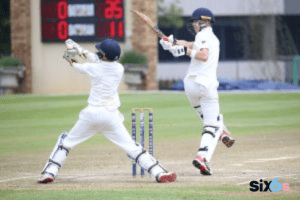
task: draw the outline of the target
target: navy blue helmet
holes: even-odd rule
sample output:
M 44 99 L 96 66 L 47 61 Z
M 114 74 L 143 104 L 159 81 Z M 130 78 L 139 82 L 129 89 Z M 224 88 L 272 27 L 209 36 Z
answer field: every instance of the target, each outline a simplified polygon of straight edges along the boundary
M 213 23 L 215 22 L 215 18 L 213 14 L 209 9 L 203 8 L 199 8 L 194 11 L 190 20 L 194 20 L 203 19 L 210 20 L 212 24 Z
M 200 8 L 196 9 L 192 14 L 192 16 L 189 20 L 187 24 L 187 27 L 190 32 L 194 34 L 196 34 L 193 27 L 193 22 L 197 20 L 209 20 L 211 23 L 212 25 L 215 21 L 215 18 L 213 14 L 209 9 L 205 8 Z
M 108 60 L 111 61 L 115 61 L 119 59 L 120 58 L 121 50 L 120 46 L 119 45 L 115 40 L 111 39 L 104 39 L 102 43 L 98 44 L 95 46 L 97 50 L 96 54 L 97 54 L 100 59 L 102 59 L 104 55 L 105 55 Z

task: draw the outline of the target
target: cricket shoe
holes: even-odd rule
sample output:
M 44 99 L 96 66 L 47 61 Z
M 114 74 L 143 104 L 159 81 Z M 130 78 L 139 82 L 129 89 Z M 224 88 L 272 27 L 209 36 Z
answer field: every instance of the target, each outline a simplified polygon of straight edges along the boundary
M 156 181 L 160 183 L 170 182 L 174 182 L 175 181 L 177 177 L 176 172 L 168 172 L 164 173 L 165 172 L 158 174 L 156 177 Z
M 203 175 L 212 175 L 212 173 L 205 158 L 203 158 L 199 155 L 197 155 L 193 161 L 192 163 L 196 168 L 200 169 L 200 173 Z
M 43 174 L 43 175 L 38 181 L 38 183 L 42 183 L 45 184 L 50 183 L 54 181 L 54 178 L 52 174 L 47 173 Z
M 232 136 L 231 138 L 231 135 L 229 131 L 228 131 L 226 127 L 224 127 L 224 129 L 220 136 L 220 140 L 224 143 L 225 146 L 229 148 L 230 147 L 234 144 L 235 140 Z

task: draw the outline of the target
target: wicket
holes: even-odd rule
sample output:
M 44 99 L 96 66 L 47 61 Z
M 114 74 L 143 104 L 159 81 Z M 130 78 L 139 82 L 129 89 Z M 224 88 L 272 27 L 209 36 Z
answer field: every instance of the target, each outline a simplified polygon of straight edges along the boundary
M 137 141 L 137 137 L 136 124 L 137 123 L 136 116 L 136 112 L 139 112 L 140 114 L 140 144 L 144 149 L 145 147 L 145 135 L 144 130 L 145 132 L 144 125 L 144 113 L 145 111 L 148 112 L 149 116 L 149 142 L 149 154 L 153 156 L 154 155 L 154 151 L 153 132 L 153 109 L 151 108 L 132 108 L 131 118 L 132 124 L 132 137 L 135 142 Z M 134 177 L 136 176 L 137 166 L 134 160 L 132 167 L 132 174 Z M 143 176 L 145 175 L 144 170 L 145 169 L 141 168 L 141 176 Z

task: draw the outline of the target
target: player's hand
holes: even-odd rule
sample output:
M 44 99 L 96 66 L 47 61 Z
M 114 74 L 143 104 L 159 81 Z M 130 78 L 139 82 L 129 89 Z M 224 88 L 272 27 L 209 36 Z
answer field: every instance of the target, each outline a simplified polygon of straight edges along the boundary
M 79 49 L 81 48 L 82 49 L 79 44 L 78 44 L 71 39 L 67 39 L 65 42 L 65 43 L 67 47 L 67 49 L 71 50 L 72 49 L 76 49 L 74 48 Z
M 73 62 L 74 63 L 78 63 L 78 62 L 75 57 L 77 54 L 77 50 L 73 49 L 69 50 L 67 50 L 64 52 L 63 59 L 64 59 L 69 62 L 72 67 Z
M 84 54 L 88 53 L 88 51 L 80 46 L 79 44 L 75 42 L 71 39 L 67 39 L 65 42 L 66 46 L 67 44 L 67 49 L 70 50 L 75 49 L 73 50 L 77 50 L 77 55 L 78 55 L 83 58 L 86 58 L 86 55 Z
M 163 39 L 163 40 L 171 42 L 173 45 L 176 45 L 177 39 L 174 38 L 172 34 L 168 37 L 161 38 Z
M 166 40 L 162 39 L 160 40 L 160 44 L 161 44 L 163 49 L 166 50 L 170 50 L 172 46 L 172 43 Z
M 187 48 L 184 46 L 178 45 L 174 45 L 176 46 L 172 46 L 169 50 L 173 55 L 175 57 L 184 56 L 186 54 Z

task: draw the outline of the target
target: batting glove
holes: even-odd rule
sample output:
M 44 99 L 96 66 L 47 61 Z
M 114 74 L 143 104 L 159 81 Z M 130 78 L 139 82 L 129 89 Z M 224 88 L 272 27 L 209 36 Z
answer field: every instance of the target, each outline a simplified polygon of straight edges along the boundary
M 177 39 L 172 36 L 174 35 L 169 35 L 171 36 L 167 37 L 167 40 L 170 42 L 174 45 L 176 45 Z M 166 38 L 162 38 L 165 39 L 166 41 Z
M 160 41 L 160 45 L 161 44 L 163 49 L 166 50 L 170 50 L 172 46 L 172 43 L 163 39 L 161 39 Z
M 172 46 L 169 51 L 173 54 L 174 57 L 177 57 L 182 56 L 186 54 L 187 48 L 184 46 L 178 45 L 174 45 L 176 46 Z

